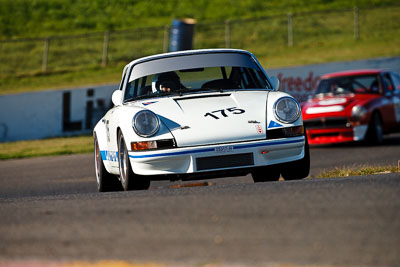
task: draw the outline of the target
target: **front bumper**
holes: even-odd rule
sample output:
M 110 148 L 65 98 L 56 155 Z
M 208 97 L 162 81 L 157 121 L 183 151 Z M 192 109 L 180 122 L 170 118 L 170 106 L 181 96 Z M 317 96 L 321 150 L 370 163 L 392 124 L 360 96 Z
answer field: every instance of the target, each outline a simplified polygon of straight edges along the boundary
M 171 149 L 135 152 L 129 152 L 130 161 L 134 173 L 141 175 L 185 174 L 224 170 L 258 167 L 283 163 L 297 160 L 304 157 L 304 149 L 305 141 L 304 136 L 297 137 L 271 140 L 265 140 L 204 146 L 196 147 L 175 148 Z
M 330 144 L 350 142 L 364 140 L 365 138 L 368 127 L 367 125 L 358 125 L 360 126 L 348 127 L 333 128 L 325 129 L 308 129 L 306 130 L 308 138 L 309 145 L 326 144 Z

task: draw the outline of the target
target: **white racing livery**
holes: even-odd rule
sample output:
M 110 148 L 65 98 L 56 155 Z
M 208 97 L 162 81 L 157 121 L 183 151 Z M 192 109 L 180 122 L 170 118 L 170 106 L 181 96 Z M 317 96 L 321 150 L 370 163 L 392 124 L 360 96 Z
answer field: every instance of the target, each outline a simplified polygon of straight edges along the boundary
M 141 58 L 131 62 L 124 68 L 119 89 L 112 94 L 112 101 L 114 105 L 97 124 L 94 129 L 95 163 L 98 191 L 149 189 L 151 180 L 180 180 L 201 179 L 252 174 L 254 182 L 275 181 L 282 177 L 287 180 L 304 178 L 308 176 L 310 165 L 308 142 L 304 130 L 300 106 L 294 98 L 284 92 L 278 92 L 279 82 L 275 77 L 268 77 L 254 55 L 244 50 L 226 49 L 209 49 L 168 53 Z

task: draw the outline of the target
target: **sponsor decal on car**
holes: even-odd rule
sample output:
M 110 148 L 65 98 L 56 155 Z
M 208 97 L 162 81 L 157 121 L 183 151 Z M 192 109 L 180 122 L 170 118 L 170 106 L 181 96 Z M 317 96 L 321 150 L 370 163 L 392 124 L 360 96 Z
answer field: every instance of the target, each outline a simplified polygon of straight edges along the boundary
M 256 129 L 259 134 L 263 134 L 263 131 L 262 126 L 257 124 L 256 126 L 255 124 Z
M 158 102 L 159 101 L 154 101 L 152 102 L 147 102 L 141 103 L 145 106 L 147 106 Z
M 116 162 L 118 161 L 118 152 L 116 151 L 101 151 L 101 155 L 103 160 L 111 161 Z
M 268 126 L 268 128 L 271 128 L 282 127 L 282 125 L 276 122 L 271 120 Z

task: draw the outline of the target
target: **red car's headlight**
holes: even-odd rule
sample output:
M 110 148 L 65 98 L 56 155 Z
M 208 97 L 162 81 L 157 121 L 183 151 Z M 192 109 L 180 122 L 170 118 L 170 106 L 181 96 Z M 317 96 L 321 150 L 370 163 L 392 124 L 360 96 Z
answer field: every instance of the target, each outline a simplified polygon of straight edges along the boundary
M 367 113 L 368 112 L 367 109 L 362 106 L 354 106 L 352 109 L 351 115 L 351 119 L 354 120 L 361 120 Z

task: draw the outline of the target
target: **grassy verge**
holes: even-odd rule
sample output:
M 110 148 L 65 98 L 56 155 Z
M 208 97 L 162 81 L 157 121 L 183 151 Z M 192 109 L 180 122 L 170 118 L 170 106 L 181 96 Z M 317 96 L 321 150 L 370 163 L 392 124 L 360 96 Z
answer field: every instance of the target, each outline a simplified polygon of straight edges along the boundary
M 316 177 L 318 178 L 322 178 L 345 177 L 354 176 L 369 175 L 377 174 L 392 173 L 400 173 L 400 169 L 399 166 L 394 165 L 380 166 L 358 165 L 360 166 L 355 165 L 354 166 L 348 167 L 337 167 L 331 170 L 325 171 L 321 173 Z
M 88 153 L 93 152 L 93 136 L 81 136 L 77 137 L 57 138 L 44 139 L 44 140 L 23 141 L 3 143 L 0 143 L 0 160 L 9 159 L 24 158 L 44 156 L 49 156 L 71 154 Z
M 61 89 L 75 87 L 89 86 L 109 84 L 117 84 L 120 82 L 123 65 L 117 65 L 105 68 L 99 67 L 94 67 L 85 69 L 70 71 L 60 71 L 46 74 L 38 73 L 16 76 L 7 76 L 0 80 L 0 95 L 47 90 L 54 89 Z
M 302 14 L 293 17 L 293 46 L 288 46 L 287 15 L 246 21 L 232 21 L 230 28 L 230 47 L 248 50 L 254 53 L 265 69 L 291 66 L 382 57 L 400 56 L 400 20 L 397 19 L 400 13 L 400 6 L 360 10 L 359 19 L 359 39 L 354 41 L 354 15 L 352 10 L 342 12 Z M 164 27 L 155 29 L 126 31 L 110 33 L 107 67 L 101 67 L 104 39 L 103 34 L 96 36 L 73 37 L 65 39 L 51 39 L 49 46 L 48 64 L 47 73 L 41 73 L 44 41 L 28 41 L 0 43 L 0 55 L 3 59 L 0 63 L 0 95 L 52 88 L 52 89 L 115 83 L 119 82 L 123 66 L 131 60 L 144 56 L 163 52 Z M 216 22 L 211 24 L 196 24 L 193 43 L 194 49 L 207 48 L 225 48 L 225 22 Z
M 273 68 L 312 64 L 317 64 L 336 61 L 349 61 L 369 58 L 386 57 L 400 55 L 400 40 L 394 40 L 391 42 L 383 42 L 351 41 L 351 45 L 340 45 L 332 47 L 328 46 L 308 47 L 299 47 L 289 48 L 283 47 L 281 50 L 277 48 L 272 51 L 266 48 L 246 48 L 255 54 L 265 69 Z M 39 73 L 20 75 L 9 75 L 0 79 L 0 95 L 28 92 L 50 89 L 56 89 L 105 84 L 118 84 L 121 78 L 121 75 L 124 64 L 118 64 L 105 68 L 96 66 L 74 70 L 60 71 L 45 74 Z

